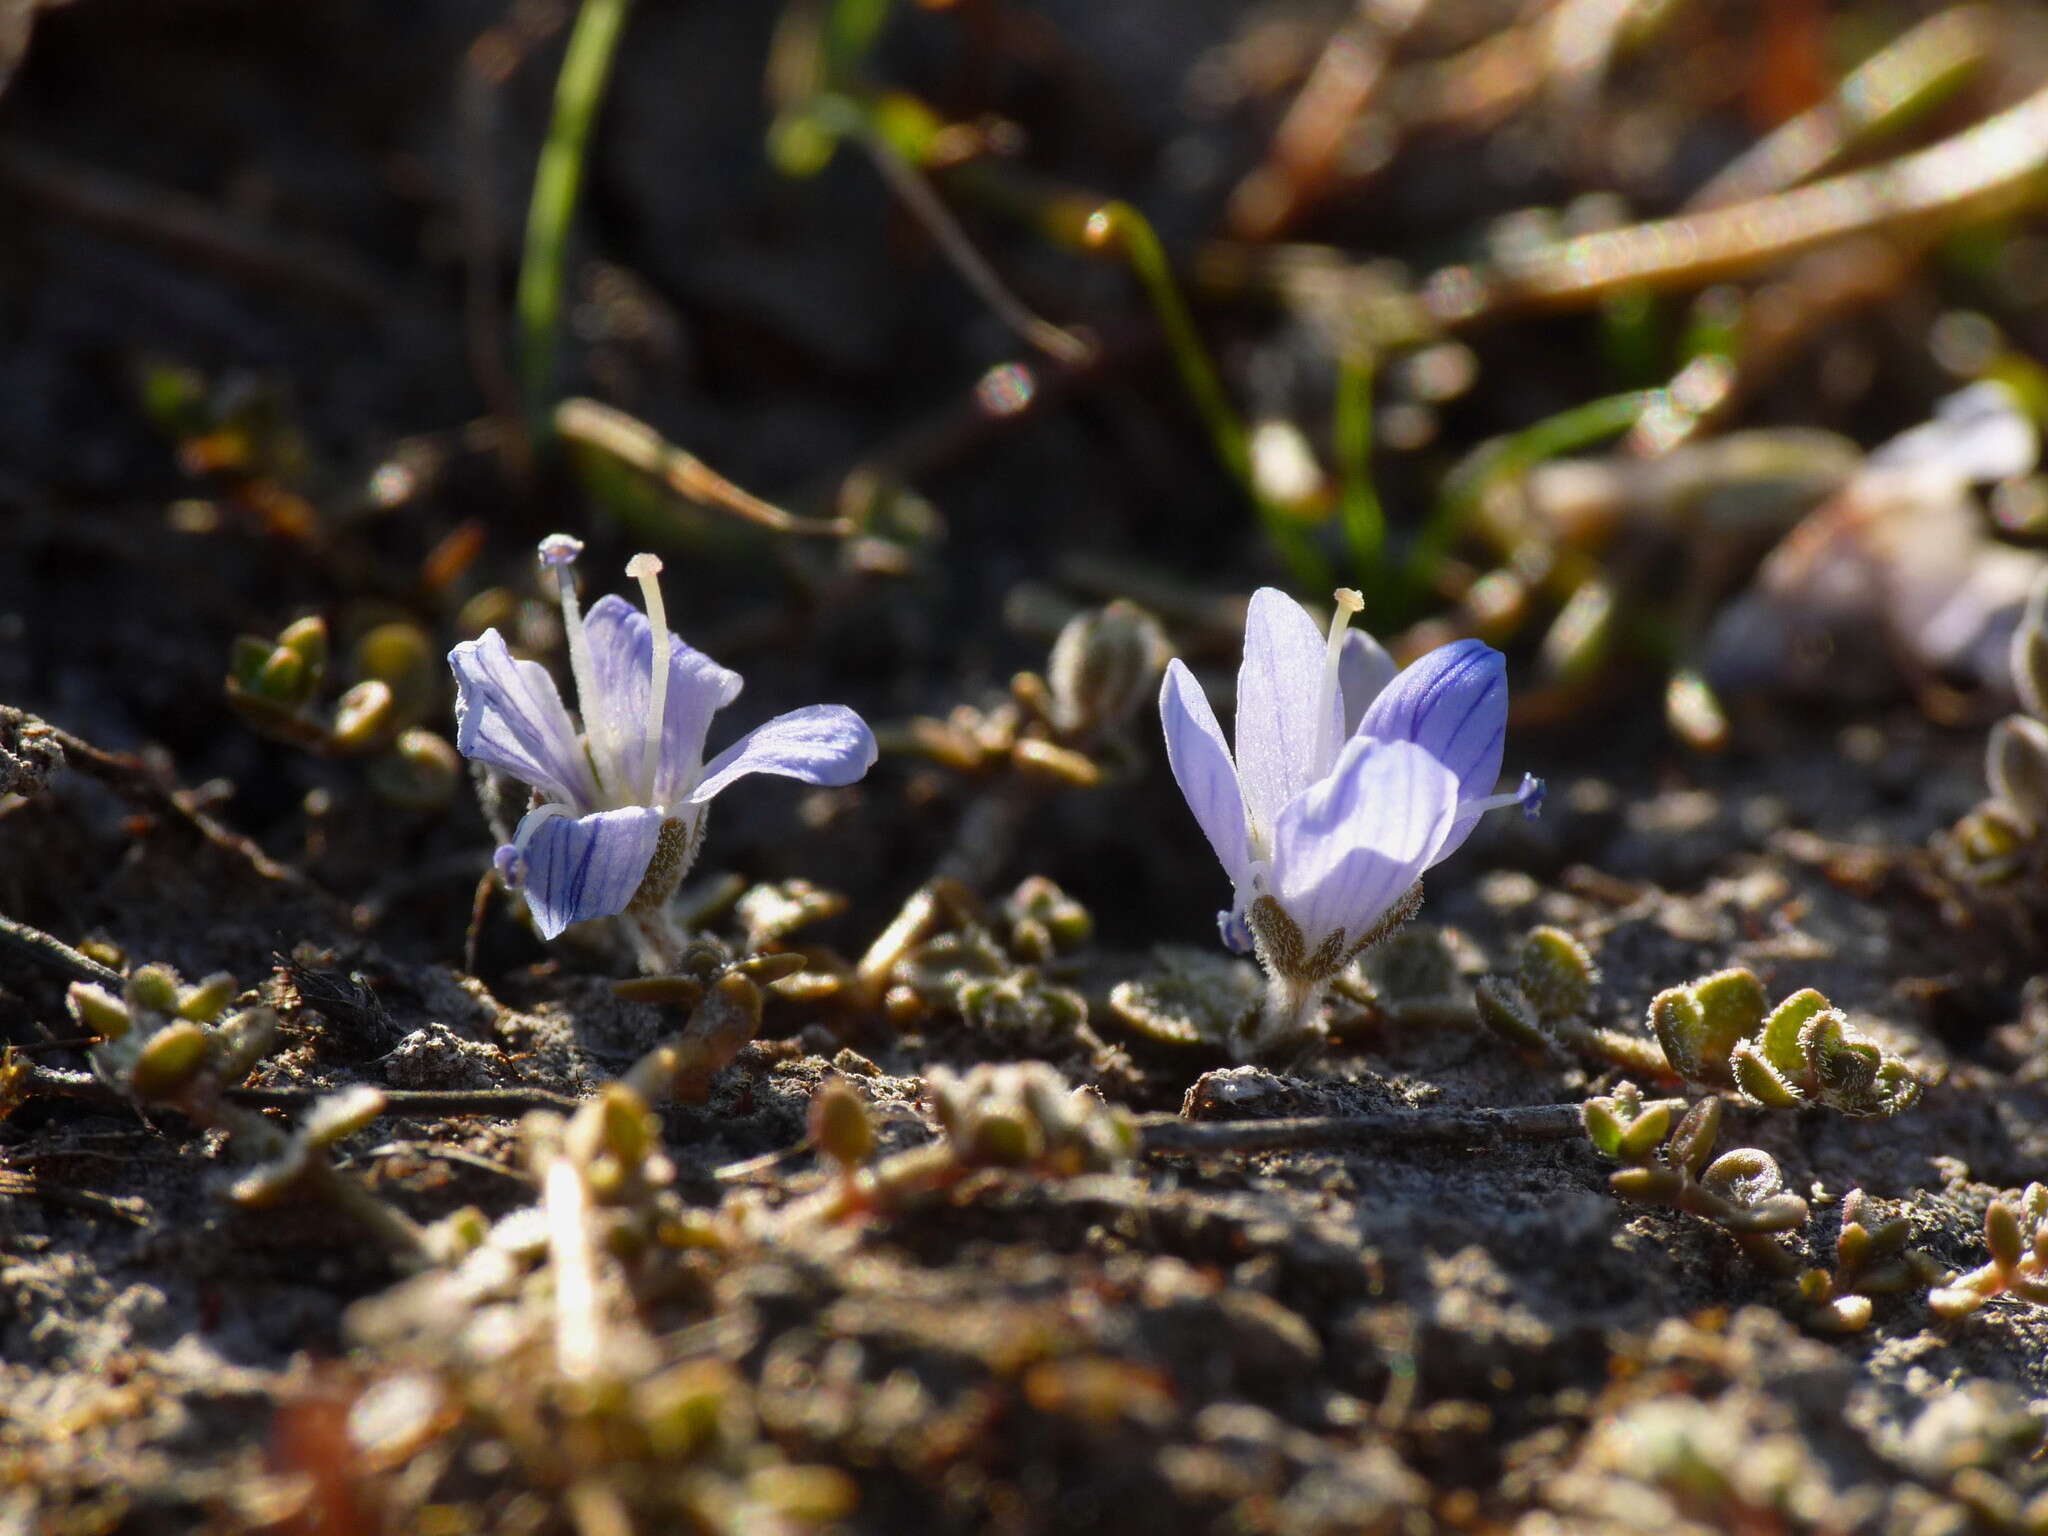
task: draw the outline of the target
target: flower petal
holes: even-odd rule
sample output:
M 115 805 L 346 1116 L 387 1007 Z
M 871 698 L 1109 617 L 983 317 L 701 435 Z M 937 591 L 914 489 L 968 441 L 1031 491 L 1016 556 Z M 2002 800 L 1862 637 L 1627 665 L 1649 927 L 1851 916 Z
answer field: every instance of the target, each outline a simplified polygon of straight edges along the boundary
M 1184 663 L 1177 658 L 1168 663 L 1160 694 L 1160 709 L 1168 761 L 1175 779 L 1197 821 L 1234 886 L 1243 887 L 1249 882 L 1251 854 L 1238 776 L 1215 715 L 1200 686 Z
M 619 596 L 610 593 L 594 602 L 584 620 L 597 700 L 581 700 L 586 722 L 592 726 L 593 749 L 606 752 L 607 775 L 618 792 L 641 791 L 653 647 L 652 626 L 644 613 Z M 663 740 L 651 796 L 654 804 L 672 804 L 688 793 L 703 761 L 704 743 L 712 715 L 739 696 L 743 679 L 671 633 L 668 696 L 664 707 Z
M 1235 754 L 1245 813 L 1255 835 L 1271 828 L 1281 809 L 1322 775 L 1316 759 L 1325 641 L 1304 609 L 1286 594 L 1269 586 L 1253 593 L 1247 615 L 1244 654 L 1238 681 Z M 1328 740 L 1342 741 L 1339 720 L 1328 722 Z M 1341 712 L 1341 702 L 1333 696 L 1327 703 L 1332 712 Z
M 1271 891 L 1299 927 L 1311 951 L 1330 933 L 1341 928 L 1351 943 L 1360 940 L 1441 855 L 1456 815 L 1459 783 L 1449 769 L 1416 743 L 1358 736 L 1347 743 L 1330 775 L 1284 809 L 1276 826 Z
M 1501 772 L 1508 699 L 1504 656 L 1477 639 L 1467 639 L 1436 648 L 1403 670 L 1376 699 L 1361 721 L 1359 732 L 1384 741 L 1415 741 L 1443 763 L 1459 779 L 1461 800 L 1475 800 L 1491 794 Z
M 1346 632 L 1340 656 L 1339 675 L 1345 715 L 1344 734 L 1346 738 L 1356 732 L 1365 712 L 1398 673 L 1392 658 L 1375 638 L 1361 630 L 1353 629 Z
M 551 798 L 581 810 L 594 803 L 594 786 L 576 729 L 547 670 L 536 662 L 515 660 L 497 629 L 488 629 L 478 639 L 457 644 L 447 658 L 457 681 L 457 749 L 465 756 L 488 764 L 538 789 Z
M 823 785 L 845 785 L 860 779 L 877 758 L 877 745 L 870 729 L 855 711 L 840 705 L 816 705 L 792 711 L 768 721 L 725 750 L 707 766 L 702 779 L 688 795 L 689 803 L 703 804 L 737 778 L 754 773 L 771 773 Z
M 528 814 L 517 831 L 525 859 L 524 894 L 541 935 L 551 940 L 573 923 L 623 912 L 640 887 L 658 843 L 664 816 L 657 808 L 634 806 L 577 818 L 546 814 L 546 807 Z

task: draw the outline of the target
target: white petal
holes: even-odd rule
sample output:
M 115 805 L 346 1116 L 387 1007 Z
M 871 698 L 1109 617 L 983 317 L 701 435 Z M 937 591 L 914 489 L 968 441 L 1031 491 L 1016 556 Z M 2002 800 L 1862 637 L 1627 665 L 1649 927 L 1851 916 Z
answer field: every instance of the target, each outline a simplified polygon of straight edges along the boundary
M 1161 687 L 1160 706 L 1167 755 L 1173 775 L 1197 821 L 1234 885 L 1242 888 L 1249 880 L 1251 854 L 1237 773 L 1210 704 L 1189 669 L 1177 657 L 1169 662 Z
M 1283 810 L 1275 827 L 1272 892 L 1300 928 L 1311 951 L 1331 932 L 1341 928 L 1352 943 L 1362 938 L 1439 857 L 1450 834 L 1458 803 L 1458 781 L 1451 771 L 1419 745 L 1358 736 L 1346 744 L 1331 774 Z
M 1326 701 L 1333 718 L 1322 722 L 1321 682 L 1325 641 L 1302 606 L 1276 588 L 1260 588 L 1250 599 L 1238 688 L 1235 755 L 1245 811 L 1255 835 L 1270 829 L 1282 809 L 1316 779 L 1316 745 L 1319 739 L 1341 740 L 1341 699 L 1334 694 Z
M 594 803 L 594 788 L 577 731 L 548 672 L 536 662 L 515 660 L 498 630 L 488 628 L 480 638 L 455 645 L 448 658 L 457 683 L 457 749 L 465 756 L 486 763 L 538 789 L 553 799 L 580 810 Z

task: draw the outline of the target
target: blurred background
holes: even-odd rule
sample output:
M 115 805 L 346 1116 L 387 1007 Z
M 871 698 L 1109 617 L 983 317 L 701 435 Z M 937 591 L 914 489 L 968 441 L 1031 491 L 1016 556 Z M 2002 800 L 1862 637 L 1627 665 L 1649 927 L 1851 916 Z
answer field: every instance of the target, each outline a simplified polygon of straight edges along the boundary
M 894 890 L 951 848 L 1005 690 L 1074 615 L 1118 597 L 1141 603 L 1226 704 L 1246 592 L 1272 581 L 1316 606 L 1348 584 L 1397 654 L 1474 633 L 1510 652 L 1518 700 L 1510 766 L 1713 782 L 1715 754 L 1840 749 L 1829 730 L 1882 708 L 1947 727 L 1979 727 L 2010 704 L 2003 651 L 2048 535 L 2028 424 L 2047 404 L 2048 20 L 2035 5 L 1613 0 L 1368 0 L 1355 4 L 1022 0 L 301 0 L 4 0 L 0 48 L 0 695 L 114 747 L 159 743 L 249 831 L 341 890 L 381 890 L 392 855 L 469 880 L 487 842 L 447 759 L 447 645 L 496 623 L 536 656 L 560 645 L 530 550 L 558 527 L 592 540 L 585 580 L 609 591 L 632 550 L 662 551 L 676 627 L 751 679 L 735 729 L 795 703 L 843 699 L 875 719 L 891 749 L 865 818 L 823 802 L 802 811 L 825 842 L 789 855 L 790 800 L 732 812 L 719 857 L 773 875 L 822 856 L 840 885 Z M 1214 900 L 1177 802 L 1085 796 L 993 862 L 1090 888 L 1112 937 L 1204 933 Z M 1614 802 L 1594 788 L 1541 831 L 1501 830 L 1522 860 L 1555 868 Z M 263 672 L 285 627 L 316 615 L 328 682 Z M 1162 786 L 1146 704 L 1118 726 L 1138 748 L 1110 769 Z M 1786 771 L 1804 819 L 1850 816 L 1821 771 Z M 449 888 L 417 893 L 435 945 L 460 931 Z M 1916 837 L 1962 807 L 1914 803 Z M 1870 450 L 1940 416 L 1889 459 Z

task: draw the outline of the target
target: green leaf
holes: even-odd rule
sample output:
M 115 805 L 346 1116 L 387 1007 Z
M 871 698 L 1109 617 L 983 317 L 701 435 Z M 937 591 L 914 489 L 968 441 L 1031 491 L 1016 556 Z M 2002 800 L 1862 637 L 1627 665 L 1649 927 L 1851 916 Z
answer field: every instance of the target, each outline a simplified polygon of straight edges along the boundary
M 1817 989 L 1807 988 L 1788 996 L 1770 1014 L 1765 1023 L 1758 1043 L 1765 1060 L 1783 1077 L 1797 1077 L 1806 1070 L 1806 1059 L 1800 1045 L 1800 1033 L 1807 1021 L 1828 1007 L 1828 1000 Z

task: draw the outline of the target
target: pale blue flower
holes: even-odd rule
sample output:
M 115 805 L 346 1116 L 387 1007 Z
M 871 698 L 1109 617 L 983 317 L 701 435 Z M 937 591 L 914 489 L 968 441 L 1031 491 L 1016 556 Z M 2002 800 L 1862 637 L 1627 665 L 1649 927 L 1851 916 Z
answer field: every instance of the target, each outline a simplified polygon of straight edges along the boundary
M 582 729 L 565 709 L 551 675 L 539 663 L 516 660 L 496 629 L 456 646 L 448 657 L 457 682 L 457 747 L 463 753 L 533 787 L 534 797 L 510 844 L 497 850 L 497 869 L 522 886 L 539 932 L 551 939 L 574 922 L 660 907 L 696 856 L 707 802 L 736 779 L 751 773 L 772 773 L 823 786 L 858 780 L 877 758 L 874 736 L 856 713 L 839 705 L 810 706 L 769 720 L 706 763 L 703 754 L 712 715 L 738 697 L 742 679 L 668 631 L 653 555 L 639 554 L 626 568 L 642 584 L 647 613 L 610 594 L 580 614 L 570 567 L 582 546 L 563 534 L 542 542 L 541 559 L 555 568 L 582 719 Z
M 1344 591 L 1327 639 L 1299 605 L 1277 589 L 1262 588 L 1251 598 L 1238 689 L 1234 760 L 1208 701 L 1184 663 L 1170 662 L 1160 696 L 1165 739 L 1173 775 L 1234 886 L 1234 904 L 1218 918 L 1227 944 L 1240 951 L 1255 947 L 1270 973 L 1319 990 L 1354 954 L 1404 915 L 1421 875 L 1461 845 L 1485 811 L 1515 803 L 1533 811 L 1542 786 L 1528 777 L 1514 794 L 1493 794 L 1503 755 L 1508 693 L 1503 656 L 1476 639 L 1441 646 L 1398 673 L 1382 647 L 1344 626 L 1360 600 Z

